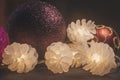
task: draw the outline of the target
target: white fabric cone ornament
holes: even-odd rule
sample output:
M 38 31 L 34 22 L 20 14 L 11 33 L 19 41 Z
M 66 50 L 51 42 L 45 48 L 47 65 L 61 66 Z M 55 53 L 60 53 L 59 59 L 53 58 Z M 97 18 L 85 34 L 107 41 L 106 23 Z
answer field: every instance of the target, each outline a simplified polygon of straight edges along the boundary
M 86 60 L 85 61 L 86 57 L 86 51 L 87 51 L 89 47 L 88 47 L 87 43 L 83 43 L 81 44 L 77 43 L 75 44 L 72 43 L 68 44 L 71 49 L 74 56 L 73 62 L 71 66 L 72 67 L 77 67 L 75 68 L 82 66 L 80 65 L 84 65 Z
M 73 57 L 73 55 L 68 45 L 64 43 L 60 42 L 54 42 L 56 43 L 52 43 L 49 47 L 48 45 L 47 50 L 45 54 L 45 63 L 49 70 L 50 70 L 54 73 L 59 73 L 68 72 L 70 67 L 72 63 Z
M 96 34 L 96 29 L 95 28 L 96 26 L 93 21 L 89 20 L 90 21 L 86 21 L 86 19 L 84 19 L 80 20 L 82 21 L 78 20 L 75 22 L 77 23 L 71 22 L 72 23 L 68 25 L 67 31 L 67 35 L 70 41 L 74 42 L 73 43 L 77 42 L 82 43 L 82 42 L 86 42 L 91 39 L 95 37 L 94 36 L 93 34 Z
M 87 59 L 86 60 L 86 64 L 83 68 L 83 69 L 88 71 L 88 70 L 94 75 L 98 75 L 102 76 L 106 74 L 110 73 L 111 69 L 118 67 L 117 66 L 116 62 L 115 61 L 115 55 L 113 49 L 107 44 L 100 42 L 102 43 L 92 42 L 90 43 L 90 47 L 87 51 L 87 55 L 86 53 Z
M 13 44 L 9 45 L 5 48 L 3 56 L 3 61 L 2 59 L 3 64 L 8 65 L 8 68 L 12 71 L 17 71 L 19 73 L 26 73 L 34 69 L 37 64 L 38 60 L 38 55 L 34 47 L 33 49 L 30 45 L 17 43 L 14 42 Z

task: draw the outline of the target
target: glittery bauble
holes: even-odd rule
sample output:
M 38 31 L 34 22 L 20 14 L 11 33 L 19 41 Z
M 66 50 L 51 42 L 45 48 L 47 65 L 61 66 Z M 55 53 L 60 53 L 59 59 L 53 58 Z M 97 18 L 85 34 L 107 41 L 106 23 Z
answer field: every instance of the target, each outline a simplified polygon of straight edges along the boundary
M 115 48 L 119 48 L 119 37 L 115 30 L 112 28 L 104 25 L 100 25 L 96 27 L 96 32 L 97 32 L 95 36 L 94 40 L 98 42 L 103 42 L 108 44 L 114 49 Z
M 26 43 L 31 45 L 36 48 L 40 58 L 43 58 L 44 54 L 45 51 L 47 46 L 54 42 L 59 41 L 64 41 L 64 40 L 66 36 L 66 27 L 65 23 L 61 14 L 57 9 L 57 8 L 52 5 L 49 4 L 45 2 L 43 2 L 39 0 L 31 0 L 25 3 L 24 3 L 15 10 L 10 16 L 8 20 L 8 22 L 7 26 L 10 38 L 10 41 L 13 42 Z
M 4 51 L 4 50 L 9 43 L 9 38 L 7 33 L 3 27 L 1 25 L 0 28 L 0 64 L 2 59 L 2 55 Z

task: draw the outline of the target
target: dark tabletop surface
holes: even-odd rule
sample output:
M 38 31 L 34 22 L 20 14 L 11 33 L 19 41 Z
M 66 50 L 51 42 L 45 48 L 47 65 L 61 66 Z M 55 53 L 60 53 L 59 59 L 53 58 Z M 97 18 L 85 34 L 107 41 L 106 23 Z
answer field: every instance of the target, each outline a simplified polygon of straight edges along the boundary
M 9 71 L 7 68 L 0 68 L 0 80 L 120 80 L 120 69 L 116 69 L 115 71 L 111 73 L 101 77 L 102 76 L 95 76 L 88 72 L 83 70 L 80 68 L 74 69 L 70 69 L 70 71 L 66 73 L 60 74 L 54 74 L 50 71 L 43 65 L 37 65 L 33 71 L 26 73 L 19 74 L 19 73 Z

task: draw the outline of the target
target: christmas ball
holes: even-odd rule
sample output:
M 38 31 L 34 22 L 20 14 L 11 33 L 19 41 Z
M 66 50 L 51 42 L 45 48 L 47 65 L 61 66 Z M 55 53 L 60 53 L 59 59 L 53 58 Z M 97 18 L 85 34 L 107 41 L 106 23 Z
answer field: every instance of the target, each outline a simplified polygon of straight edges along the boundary
M 66 34 L 66 27 L 65 22 L 61 14 L 57 9 L 56 7 L 52 5 L 45 2 L 43 2 L 39 0 L 32 0 L 27 2 L 26 2 L 19 6 L 10 16 L 8 20 L 8 22 L 7 27 L 10 39 L 10 42 L 26 43 L 31 45 L 36 48 L 38 53 L 39 53 L 39 58 L 43 59 L 42 58 L 44 57 L 44 53 L 46 50 L 47 46 L 54 42 L 61 41 L 63 42 L 65 40 Z
M 9 43 L 9 38 L 7 33 L 4 28 L 5 27 L 0 26 L 0 64 L 2 61 L 2 55 L 4 51 L 4 50 Z
M 96 31 L 97 33 L 95 35 L 94 40 L 97 42 L 103 42 L 109 44 L 109 46 L 110 46 L 114 49 L 119 49 L 119 36 L 116 31 L 112 28 L 104 25 L 99 25 L 96 27 Z

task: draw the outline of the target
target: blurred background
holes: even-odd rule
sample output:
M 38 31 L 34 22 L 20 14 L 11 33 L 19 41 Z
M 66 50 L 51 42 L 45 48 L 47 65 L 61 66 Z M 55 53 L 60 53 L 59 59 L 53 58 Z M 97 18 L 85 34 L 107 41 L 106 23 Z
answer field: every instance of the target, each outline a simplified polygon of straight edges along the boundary
M 113 27 L 119 34 L 120 36 L 119 30 L 120 32 L 120 6 L 119 2 L 116 1 L 118 0 L 41 0 L 47 2 L 55 6 L 56 6 L 63 16 L 66 22 L 66 24 L 68 24 L 72 21 L 77 21 L 75 20 L 84 18 L 88 20 L 89 19 L 90 19 L 96 22 L 96 24 L 103 24 L 107 26 Z M 4 25 L 5 26 L 10 15 L 17 7 L 18 6 L 28 0 L 0 0 L 0 25 Z

